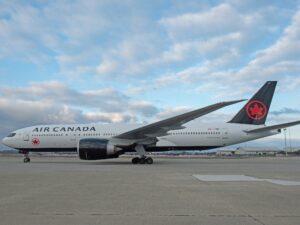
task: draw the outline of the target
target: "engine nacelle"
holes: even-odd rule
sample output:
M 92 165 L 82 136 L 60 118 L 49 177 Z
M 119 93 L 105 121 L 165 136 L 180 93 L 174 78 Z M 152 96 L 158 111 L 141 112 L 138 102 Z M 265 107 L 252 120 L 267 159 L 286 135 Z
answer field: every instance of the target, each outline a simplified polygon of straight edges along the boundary
M 89 138 L 85 138 L 87 139 L 83 139 L 79 140 L 77 148 L 77 152 L 78 154 L 80 159 L 85 160 L 95 160 L 111 158 L 117 158 L 119 155 L 119 151 L 122 150 L 118 148 L 112 144 L 109 140 L 105 139 Z

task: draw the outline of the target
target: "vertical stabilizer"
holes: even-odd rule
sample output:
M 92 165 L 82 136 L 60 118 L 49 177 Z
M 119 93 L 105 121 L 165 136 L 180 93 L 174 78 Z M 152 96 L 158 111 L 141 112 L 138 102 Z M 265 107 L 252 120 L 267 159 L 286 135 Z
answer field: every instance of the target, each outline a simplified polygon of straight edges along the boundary
M 277 82 L 278 81 L 267 81 L 263 86 L 246 104 L 233 118 L 229 123 L 251 124 L 256 125 L 261 125 L 265 124 L 265 123 L 271 103 Z

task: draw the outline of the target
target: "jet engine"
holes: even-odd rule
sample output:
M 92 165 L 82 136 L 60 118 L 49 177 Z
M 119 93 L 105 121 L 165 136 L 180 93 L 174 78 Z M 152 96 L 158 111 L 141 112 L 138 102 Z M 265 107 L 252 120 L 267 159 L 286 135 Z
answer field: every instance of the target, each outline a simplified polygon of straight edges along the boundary
M 79 140 L 77 148 L 77 152 L 79 156 L 80 159 L 85 160 L 95 160 L 111 158 L 118 158 L 121 149 L 113 145 L 109 140 L 105 139 L 89 138 L 85 138 L 87 139 L 83 139 Z

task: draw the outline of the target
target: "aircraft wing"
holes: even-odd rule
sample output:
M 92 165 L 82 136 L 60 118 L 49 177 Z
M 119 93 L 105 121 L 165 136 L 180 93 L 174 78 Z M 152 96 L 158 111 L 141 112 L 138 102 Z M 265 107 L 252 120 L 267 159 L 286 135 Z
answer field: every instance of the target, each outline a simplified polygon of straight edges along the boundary
M 245 131 L 247 133 L 251 133 L 262 132 L 269 131 L 273 130 L 280 129 L 296 125 L 300 124 L 300 121 L 295 121 L 293 122 L 285 123 L 276 125 L 268 126 L 254 129 Z
M 197 118 L 224 107 L 230 105 L 240 102 L 245 100 L 239 100 L 235 101 L 221 102 L 202 108 L 198 109 L 179 115 L 163 120 L 153 123 L 147 125 L 127 132 L 121 134 L 114 137 L 114 138 L 119 139 L 134 140 L 138 140 L 157 137 L 166 135 L 168 131 L 172 130 L 176 130 L 186 128 L 182 126 L 182 125 L 188 122 Z

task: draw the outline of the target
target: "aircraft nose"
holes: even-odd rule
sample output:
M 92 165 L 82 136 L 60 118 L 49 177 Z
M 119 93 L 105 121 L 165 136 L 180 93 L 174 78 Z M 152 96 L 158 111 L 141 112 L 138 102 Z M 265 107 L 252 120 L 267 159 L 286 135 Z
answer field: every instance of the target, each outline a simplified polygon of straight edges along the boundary
M 1 142 L 2 142 L 2 144 L 7 146 L 8 142 L 7 144 L 7 138 L 5 138 L 7 137 L 3 138 Z
M 5 145 L 5 138 L 3 138 L 1 142 L 1 143 Z

